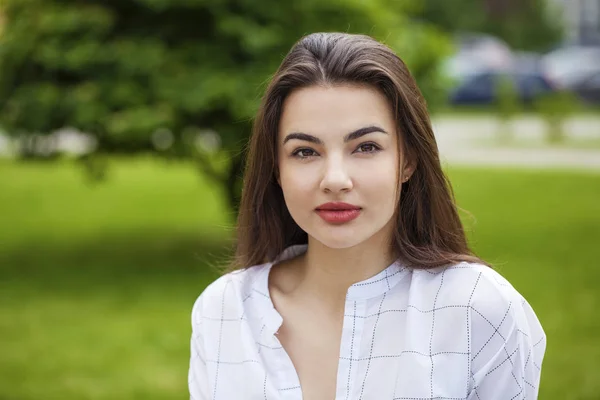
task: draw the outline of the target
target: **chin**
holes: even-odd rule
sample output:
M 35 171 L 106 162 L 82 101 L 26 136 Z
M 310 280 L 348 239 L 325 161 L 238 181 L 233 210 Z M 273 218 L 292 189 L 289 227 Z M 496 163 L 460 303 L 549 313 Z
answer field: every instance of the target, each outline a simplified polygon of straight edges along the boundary
M 362 243 L 368 239 L 371 235 L 362 230 L 351 229 L 339 227 L 336 227 L 325 230 L 319 229 L 314 232 L 308 232 L 309 236 L 316 240 L 325 246 L 334 249 L 344 249 L 353 247 Z

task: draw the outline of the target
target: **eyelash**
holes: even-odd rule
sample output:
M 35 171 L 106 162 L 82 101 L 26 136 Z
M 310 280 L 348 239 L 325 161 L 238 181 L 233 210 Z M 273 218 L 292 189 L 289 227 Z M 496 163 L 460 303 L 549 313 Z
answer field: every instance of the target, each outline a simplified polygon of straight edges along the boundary
M 292 156 L 302 159 L 307 159 L 314 156 L 314 155 L 318 153 L 312 149 L 308 148 L 299 148 L 292 153 Z M 368 154 L 372 154 L 377 152 L 381 150 L 380 146 L 372 142 L 361 143 L 357 148 L 357 150 L 363 147 L 364 146 L 372 146 L 373 150 L 369 151 L 358 151 L 358 153 Z M 313 154 L 306 156 L 302 156 L 301 153 L 305 151 L 309 151 L 315 154 Z M 355 152 L 357 152 L 356 149 Z
M 358 148 L 360 148 L 363 146 L 372 146 L 374 150 L 370 151 L 362 152 L 363 153 L 373 153 L 377 152 L 381 150 L 381 147 L 374 143 L 370 142 L 366 142 L 359 145 Z

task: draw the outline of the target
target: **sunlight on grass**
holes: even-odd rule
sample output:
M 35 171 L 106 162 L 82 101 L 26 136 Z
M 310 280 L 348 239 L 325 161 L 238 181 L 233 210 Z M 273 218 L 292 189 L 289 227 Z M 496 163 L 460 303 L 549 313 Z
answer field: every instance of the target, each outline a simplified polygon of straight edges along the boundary
M 0 161 L 0 208 L 2 215 L 0 233 L 0 344 L 0 399 L 170 399 L 187 397 L 187 366 L 189 354 L 190 312 L 194 300 L 217 273 L 210 267 L 221 264 L 230 244 L 232 219 L 218 190 L 184 163 L 169 165 L 145 158 L 114 160 L 108 182 L 93 186 L 87 184 L 80 169 L 70 163 L 18 165 Z M 548 347 L 542 374 L 540 399 L 593 399 L 600 391 L 600 316 L 599 270 L 595 267 L 600 255 L 600 175 L 575 172 L 453 168 L 449 169 L 459 205 L 473 215 L 462 214 L 475 250 L 511 281 L 534 307 L 548 335 Z
M 0 162 L 0 173 L 3 189 L 0 193 L 0 203 L 3 207 L 3 222 L 11 228 L 0 230 L 0 240 L 9 244 L 40 238 L 45 241 L 72 240 L 75 233 L 79 237 L 93 238 L 106 232 L 112 234 L 123 232 L 130 228 L 193 232 L 204 230 L 221 231 L 224 225 L 231 225 L 232 218 L 224 218 L 228 211 L 220 193 L 213 187 L 187 163 L 170 163 L 139 159 L 115 160 L 109 164 L 107 182 L 92 183 L 87 179 L 81 167 L 70 162 L 54 164 L 25 164 L 16 168 L 9 162 Z
M 449 172 L 453 180 L 459 204 L 473 214 L 476 219 L 465 218 L 475 249 L 514 285 L 532 304 L 548 336 L 548 346 L 542 374 L 540 399 L 593 399 L 600 391 L 600 343 L 597 339 L 600 332 L 600 317 L 596 311 L 600 306 L 599 271 L 596 264 L 600 256 L 600 174 L 548 171 L 454 169 Z

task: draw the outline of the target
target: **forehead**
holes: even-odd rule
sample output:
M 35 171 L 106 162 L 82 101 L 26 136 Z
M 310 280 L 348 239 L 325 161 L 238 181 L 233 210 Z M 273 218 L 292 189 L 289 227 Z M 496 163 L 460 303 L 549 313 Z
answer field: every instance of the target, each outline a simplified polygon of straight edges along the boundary
M 386 97 L 376 89 L 366 86 L 312 86 L 295 90 L 285 100 L 279 126 L 279 136 L 294 131 L 298 131 L 315 135 L 344 135 L 359 128 L 370 125 L 378 125 L 390 132 L 394 132 L 395 123 L 391 107 Z

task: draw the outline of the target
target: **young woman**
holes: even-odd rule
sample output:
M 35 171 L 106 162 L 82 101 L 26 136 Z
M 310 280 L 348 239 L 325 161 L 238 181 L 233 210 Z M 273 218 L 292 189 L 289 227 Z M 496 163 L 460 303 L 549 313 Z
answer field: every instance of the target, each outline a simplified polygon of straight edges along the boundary
M 259 111 L 250 143 L 239 216 L 236 260 L 233 270 L 206 287 L 193 307 L 189 388 L 192 399 L 339 399 L 533 399 L 537 397 L 541 366 L 546 344 L 544 332 L 530 305 L 507 281 L 470 252 L 447 179 L 443 173 L 425 102 L 406 66 L 389 48 L 367 36 L 335 33 L 315 33 L 301 39 L 286 56 L 268 88 Z

